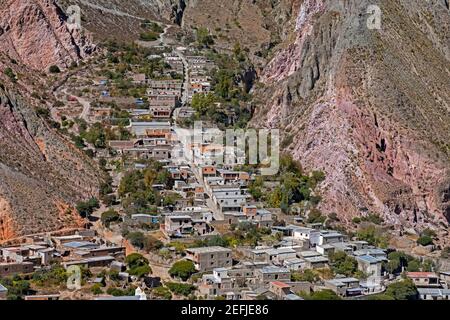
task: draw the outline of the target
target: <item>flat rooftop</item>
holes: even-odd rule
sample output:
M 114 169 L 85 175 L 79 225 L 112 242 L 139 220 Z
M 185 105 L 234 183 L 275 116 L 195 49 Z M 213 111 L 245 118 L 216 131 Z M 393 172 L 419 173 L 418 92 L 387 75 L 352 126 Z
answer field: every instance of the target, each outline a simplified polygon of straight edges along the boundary
M 206 253 L 225 252 L 231 252 L 232 250 L 230 249 L 218 246 L 214 246 L 210 247 L 206 247 L 190 248 L 186 250 L 186 251 L 194 253 L 194 254 L 197 253 L 201 254 L 202 253 Z

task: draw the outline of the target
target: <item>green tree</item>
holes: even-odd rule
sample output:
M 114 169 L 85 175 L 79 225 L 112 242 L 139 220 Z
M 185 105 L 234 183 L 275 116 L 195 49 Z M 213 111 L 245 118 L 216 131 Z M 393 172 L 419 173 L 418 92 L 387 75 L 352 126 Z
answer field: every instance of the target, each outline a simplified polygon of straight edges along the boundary
M 197 42 L 201 45 L 205 47 L 209 47 L 210 45 L 214 44 L 214 41 L 212 37 L 209 33 L 208 29 L 203 27 L 199 27 L 201 28 L 198 28 L 196 34 L 197 38 Z
M 179 295 L 188 296 L 194 291 L 196 290 L 196 287 L 193 285 L 189 284 L 185 284 L 172 282 L 167 282 L 169 283 L 165 283 L 165 284 L 169 290 L 175 294 Z
M 165 300 L 170 300 L 172 299 L 172 295 L 170 291 L 167 287 L 157 287 L 152 290 L 152 292 L 155 296 L 160 297 Z
M 94 284 L 91 288 L 91 290 L 92 294 L 97 295 L 99 295 L 103 293 L 103 291 L 100 284 L 96 283 L 98 284 Z
M 174 277 L 178 277 L 185 281 L 193 274 L 197 271 L 196 270 L 193 262 L 186 260 L 180 260 L 182 261 L 175 262 L 169 270 L 169 272 L 170 276 Z
M 145 241 L 145 237 L 143 233 L 139 231 L 135 231 L 137 232 L 131 232 L 127 234 L 127 238 L 133 246 L 137 248 L 142 249 L 144 248 Z
M 92 198 L 85 202 L 79 202 L 76 206 L 76 208 L 80 215 L 84 218 L 86 218 L 90 216 L 94 211 L 96 209 L 100 208 L 100 206 L 99 202 L 96 198 Z
M 104 212 L 103 212 L 101 216 L 101 220 L 104 226 L 109 227 L 111 223 L 118 222 L 120 221 L 120 217 L 119 213 L 112 209 L 109 210 Z
M 334 291 L 328 289 L 324 289 L 326 290 L 317 291 L 310 294 L 306 294 L 302 293 L 301 296 L 306 300 L 342 300 L 342 298 L 337 295 Z
M 132 253 L 126 257 L 125 261 L 127 265 L 129 274 L 137 277 L 140 278 L 152 272 L 151 268 L 149 265 L 149 261 L 144 257 L 140 254 L 136 253 Z
M 312 283 L 314 283 L 320 280 L 320 278 L 315 274 L 313 270 L 309 269 L 307 269 L 301 272 L 297 272 L 291 273 L 291 281 L 304 281 Z
M 409 279 L 405 279 L 405 280 L 400 281 L 390 284 L 387 288 L 385 294 L 389 296 L 390 296 L 396 300 L 416 300 L 418 295 L 417 289 L 413 282 Z
M 417 241 L 418 244 L 422 246 L 426 246 L 434 244 L 433 243 L 433 238 L 428 235 L 421 235 Z
M 337 274 L 342 274 L 348 276 L 353 276 L 357 270 L 357 266 L 358 266 L 356 259 L 352 257 L 347 255 L 345 252 L 339 251 L 332 254 L 331 253 L 329 257 L 331 264 L 332 262 L 333 271 Z

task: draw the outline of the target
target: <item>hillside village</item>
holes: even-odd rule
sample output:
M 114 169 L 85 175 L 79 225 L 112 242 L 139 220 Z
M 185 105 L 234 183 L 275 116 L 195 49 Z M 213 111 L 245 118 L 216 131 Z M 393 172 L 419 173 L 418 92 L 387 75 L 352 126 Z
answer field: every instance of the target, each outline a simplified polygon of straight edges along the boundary
M 296 161 L 285 155 L 281 156 L 280 171 L 275 177 L 262 177 L 258 166 L 245 164 L 245 150 L 229 149 L 216 143 L 217 130 L 245 128 L 245 117 L 252 112 L 245 84 L 236 75 L 245 64 L 245 51 L 238 44 L 231 54 L 217 53 L 209 48 L 210 39 L 199 29 L 196 45 L 189 46 L 167 40 L 164 29 L 148 22 L 156 36 L 140 39 L 148 45 L 106 43 L 101 54 L 82 65 L 74 66 L 67 80 L 53 89 L 59 102 L 48 112 L 42 109 L 42 115 L 98 164 L 109 178 L 102 185 L 98 195 L 77 204 L 77 211 L 85 222 L 84 228 L 26 236 L 3 244 L 0 249 L 0 299 L 50 300 L 77 299 L 110 300 L 182 299 L 271 300 L 348 299 L 399 299 L 450 300 L 450 270 L 440 266 L 433 257 L 433 230 L 426 230 L 417 241 L 431 256 L 412 255 L 392 247 L 381 231 L 382 218 L 369 213 L 353 223 L 359 227 L 357 232 L 342 229 L 334 216 L 323 216 L 318 208 L 321 199 L 315 188 L 323 181 L 323 173 L 318 171 L 306 173 Z M 205 125 L 200 141 L 195 141 L 191 125 L 201 119 Z M 66 284 L 72 283 L 74 266 L 79 268 L 80 287 L 71 290 Z M 233 152 L 233 161 L 219 161 L 228 152 Z M 442 249 L 442 255 L 450 253 Z

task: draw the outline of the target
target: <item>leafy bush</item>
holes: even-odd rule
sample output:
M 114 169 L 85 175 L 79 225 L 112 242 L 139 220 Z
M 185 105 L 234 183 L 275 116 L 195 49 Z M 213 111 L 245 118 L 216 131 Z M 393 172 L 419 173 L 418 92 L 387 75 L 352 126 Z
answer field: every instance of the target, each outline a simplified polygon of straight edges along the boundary
M 152 272 L 151 268 L 149 265 L 149 261 L 144 257 L 141 254 L 135 253 L 128 255 L 125 260 L 125 261 L 127 265 L 129 274 L 137 277 L 140 278 Z
M 361 218 L 361 221 L 364 221 L 371 222 L 371 223 L 379 225 L 383 223 L 384 221 L 382 217 L 379 216 L 381 215 L 370 213 L 369 215 Z
M 53 65 L 49 67 L 49 72 L 55 74 L 55 73 L 59 73 L 61 72 L 59 67 L 55 65 Z
M 212 37 L 209 33 L 208 29 L 203 27 L 199 27 L 196 33 L 197 38 L 197 42 L 201 45 L 205 47 L 207 47 L 214 44 L 214 41 Z
M 156 251 L 162 248 L 163 247 L 163 243 L 159 240 L 152 236 L 147 236 L 144 241 L 144 249 L 147 251 Z
M 291 281 L 304 281 L 312 283 L 314 283 L 320 280 L 320 278 L 315 274 L 313 270 L 307 269 L 301 272 L 295 272 L 291 274 Z
M 145 237 L 143 233 L 138 231 L 136 232 L 131 232 L 127 234 L 126 238 L 129 240 L 131 244 L 137 248 L 142 249 L 144 248 L 145 241 Z
M 170 282 L 165 284 L 169 289 L 169 290 L 175 294 L 179 295 L 188 296 L 194 291 L 196 290 L 196 287 L 194 285 L 188 284 L 177 283 L 173 282 Z
M 342 298 L 338 296 L 335 292 L 329 289 L 324 289 L 326 290 L 317 291 L 310 294 L 301 293 L 301 296 L 306 300 L 342 300 Z
M 9 67 L 4 70 L 4 74 L 10 78 L 13 82 L 16 82 L 17 80 L 16 76 L 14 72 L 11 68 L 10 69 Z
M 43 287 L 48 287 L 57 286 L 66 282 L 68 278 L 68 275 L 65 269 L 60 264 L 55 264 L 50 267 L 50 269 L 42 269 L 34 273 L 32 277 L 32 282 L 38 286 Z
M 91 288 L 91 290 L 92 294 L 97 295 L 99 295 L 103 293 L 103 291 L 100 284 L 96 283 L 98 284 L 94 284 Z
M 344 252 L 339 251 L 329 255 L 329 258 L 332 265 L 333 271 L 337 274 L 342 274 L 350 277 L 354 275 L 357 270 L 358 264 L 355 258 L 349 256 Z
M 30 281 L 24 279 L 19 276 L 15 276 L 6 278 L 0 278 L 0 284 L 1 284 L 8 289 L 7 298 L 9 300 L 21 300 L 25 294 L 26 295 L 31 294 L 31 290 Z
M 147 31 L 140 34 L 140 40 L 145 41 L 154 41 L 158 39 L 159 38 L 159 34 L 155 32 L 151 31 Z
M 417 241 L 417 243 L 421 245 L 422 246 L 426 246 L 431 245 L 433 244 L 433 240 L 430 236 L 426 235 L 421 235 Z
M 107 289 L 107 294 L 114 296 L 134 296 L 135 294 L 135 289 L 133 288 L 129 288 L 125 290 L 119 288 L 113 287 L 111 287 Z
M 170 291 L 167 287 L 157 287 L 152 290 L 152 292 L 155 296 L 160 297 L 165 300 L 171 300 L 172 296 L 172 295 Z
M 361 218 L 359 217 L 354 217 L 352 220 L 352 221 L 354 224 L 358 224 L 361 223 Z

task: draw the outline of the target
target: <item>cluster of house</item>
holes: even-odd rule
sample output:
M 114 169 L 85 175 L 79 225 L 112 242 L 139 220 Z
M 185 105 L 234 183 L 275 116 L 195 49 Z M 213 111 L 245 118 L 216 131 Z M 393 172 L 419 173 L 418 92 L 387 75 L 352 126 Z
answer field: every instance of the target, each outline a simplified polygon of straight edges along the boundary
M 219 247 L 196 248 L 187 250 L 188 254 L 186 258 L 194 262 L 197 270 L 204 273 L 198 284 L 200 295 L 210 299 L 220 296 L 224 296 L 230 300 L 237 300 L 241 299 L 250 300 L 264 297 L 268 299 L 295 300 L 301 300 L 297 293 L 303 292 L 308 293 L 328 289 L 343 297 L 362 296 L 382 292 L 385 288 L 385 282 L 388 278 L 386 273 L 382 274 L 382 262 L 387 260 L 386 251 L 369 245 L 364 241 L 346 241 L 343 235 L 335 231 L 318 229 L 316 224 L 311 227 L 301 227 L 294 225 L 283 227 L 272 227 L 272 232 L 281 232 L 285 235 L 277 246 L 269 247 L 243 248 L 238 249 L 239 261 L 235 264 L 230 249 Z M 340 251 L 354 257 L 358 263 L 358 269 L 366 275 L 364 280 L 339 275 L 335 278 L 316 284 L 303 281 L 291 281 L 291 273 L 302 270 L 323 268 L 328 266 L 330 253 Z M 426 300 L 449 300 L 450 272 L 408 272 L 407 275 L 417 286 L 420 298 Z
M 128 128 L 135 138 L 131 140 L 121 141 L 109 141 L 109 146 L 120 155 L 127 156 L 134 160 L 143 159 L 152 159 L 164 161 L 171 158 L 171 151 L 173 147 L 172 140 L 172 130 L 170 122 L 135 122 L 131 121 Z
M 25 237 L 21 244 L 13 246 L 5 246 L 0 249 L 0 278 L 10 276 L 17 274 L 30 274 L 48 267 L 55 263 L 59 263 L 66 269 L 72 266 L 77 266 L 89 268 L 111 268 L 115 267 L 123 271 L 124 264 L 122 262 L 126 254 L 125 247 L 113 246 L 107 245 L 104 240 L 96 235 L 95 231 L 84 229 L 69 234 L 57 236 L 46 235 Z M 37 296 L 41 300 L 57 299 L 57 295 L 50 295 L 48 296 Z M 7 291 L 5 287 L 0 286 L 0 299 L 6 297 Z M 27 299 L 32 299 L 37 298 L 34 296 Z
M 381 263 L 387 259 L 385 250 L 372 247 L 363 241 L 346 241 L 343 235 L 335 231 L 318 229 L 316 225 L 310 228 L 293 225 L 283 227 L 272 227 L 272 233 L 284 233 L 278 245 L 270 247 L 242 248 L 238 249 L 240 258 L 238 263 L 234 265 L 230 249 L 218 247 L 199 248 L 189 249 L 187 259 L 192 260 L 199 272 L 206 272 L 199 281 L 199 288 L 200 294 L 210 299 L 220 295 L 232 299 L 255 299 L 261 296 L 271 299 L 299 300 L 297 293 L 302 292 L 308 293 L 319 290 L 328 289 L 343 297 L 356 296 L 380 292 L 384 289 Z M 308 282 L 291 281 L 291 273 L 308 269 L 315 269 L 327 267 L 329 263 L 328 254 L 338 251 L 342 251 L 356 258 L 358 262 L 358 269 L 368 275 L 367 279 L 362 281 L 358 279 L 343 276 L 323 282 L 319 285 L 314 285 Z
M 182 58 L 175 52 L 168 52 L 170 53 L 165 53 L 163 54 L 164 58 L 164 62 L 172 68 L 170 69 L 178 73 L 183 73 L 184 66 Z
M 450 271 L 441 271 L 439 272 L 409 272 L 405 275 L 413 281 L 417 288 L 420 299 L 425 300 L 450 300 Z
M 189 79 L 188 100 L 192 101 L 193 96 L 196 94 L 205 94 L 211 92 L 211 78 L 208 76 L 215 67 L 215 63 L 203 56 L 187 56 L 186 59 L 189 66 Z

